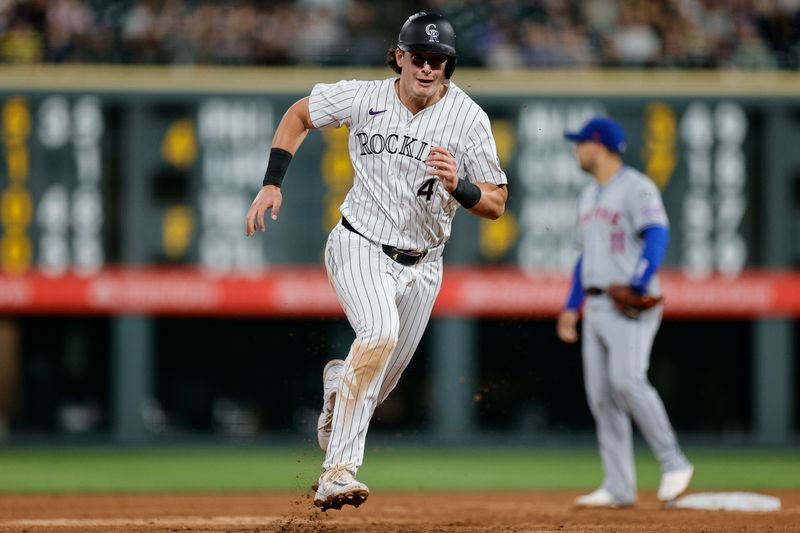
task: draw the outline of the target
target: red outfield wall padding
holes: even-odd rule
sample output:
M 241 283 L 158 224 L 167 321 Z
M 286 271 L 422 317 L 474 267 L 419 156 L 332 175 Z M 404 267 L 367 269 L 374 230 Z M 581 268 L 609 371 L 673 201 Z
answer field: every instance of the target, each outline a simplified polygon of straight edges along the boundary
M 3 315 L 58 314 L 130 314 L 184 316 L 339 317 L 343 315 L 322 268 L 304 267 L 277 267 L 251 276 L 219 276 L 192 269 L 109 269 L 88 278 L 72 274 L 56 277 L 33 273 L 18 277 L 0 276 L 0 311 Z M 694 281 L 676 272 L 666 272 L 661 275 L 665 296 L 665 313 L 668 318 L 743 318 L 800 316 L 800 272 L 750 271 L 734 279 L 718 277 Z M 434 312 L 438 316 L 489 317 L 555 317 L 566 298 L 569 280 L 565 274 L 527 274 L 515 268 L 482 268 L 446 267 L 444 281 Z

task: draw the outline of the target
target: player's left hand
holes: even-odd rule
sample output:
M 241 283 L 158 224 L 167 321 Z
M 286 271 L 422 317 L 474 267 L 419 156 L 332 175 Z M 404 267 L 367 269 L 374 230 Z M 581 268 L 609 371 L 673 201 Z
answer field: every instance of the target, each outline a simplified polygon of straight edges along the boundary
M 662 298 L 659 296 L 641 295 L 635 292 L 628 286 L 624 285 L 613 284 L 608 287 L 608 294 L 617 310 L 628 318 L 635 319 L 639 318 L 642 312 L 648 310 L 662 302 Z
M 432 147 L 426 162 L 428 169 L 428 175 L 434 176 L 438 177 L 447 192 L 452 193 L 456 188 L 458 183 L 456 159 L 444 148 L 440 147 Z

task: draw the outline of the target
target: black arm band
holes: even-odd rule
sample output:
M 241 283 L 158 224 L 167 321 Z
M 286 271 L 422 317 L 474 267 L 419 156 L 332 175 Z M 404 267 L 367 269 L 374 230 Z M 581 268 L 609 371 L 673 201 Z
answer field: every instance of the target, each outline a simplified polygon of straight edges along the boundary
M 478 186 L 463 178 L 459 178 L 457 187 L 451 194 L 461 205 L 468 209 L 472 208 L 480 201 L 481 195 L 481 190 Z
M 263 186 L 272 185 L 280 187 L 288 168 L 290 162 L 293 156 L 290 152 L 279 148 L 272 148 L 270 154 L 266 172 L 263 181 Z

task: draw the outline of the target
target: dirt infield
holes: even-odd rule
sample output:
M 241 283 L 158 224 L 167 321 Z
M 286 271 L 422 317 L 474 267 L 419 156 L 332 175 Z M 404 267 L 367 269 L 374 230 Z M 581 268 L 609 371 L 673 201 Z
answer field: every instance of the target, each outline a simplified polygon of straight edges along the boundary
M 322 513 L 312 506 L 309 494 L 285 494 L 115 495 L 0 495 L 0 531 L 35 533 L 52 532 L 294 532 L 387 532 L 556 531 L 684 532 L 800 531 L 800 492 L 770 492 L 782 500 L 782 511 L 767 513 L 718 512 L 661 509 L 653 494 L 643 494 L 637 508 L 622 510 L 577 510 L 570 507 L 576 493 L 515 492 L 511 493 L 392 494 L 376 493 L 359 509 L 350 508 Z

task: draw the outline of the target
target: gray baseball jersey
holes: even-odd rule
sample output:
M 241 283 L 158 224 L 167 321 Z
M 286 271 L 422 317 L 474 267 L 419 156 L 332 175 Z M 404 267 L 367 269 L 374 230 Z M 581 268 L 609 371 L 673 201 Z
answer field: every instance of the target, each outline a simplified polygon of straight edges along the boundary
M 456 159 L 458 176 L 477 182 L 504 184 L 508 181 L 500 168 L 487 114 L 452 82 L 441 100 L 413 115 L 398 99 L 394 78 L 378 81 L 343 81 L 333 84 L 317 84 L 309 97 L 310 115 L 315 128 L 349 127 L 349 151 L 355 174 L 353 185 L 340 210 L 355 232 L 340 224 L 330 233 L 324 256 L 330 281 L 356 335 L 344 365 L 336 396 L 331 433 L 323 468 L 343 466 L 355 474 L 362 463 L 367 429 L 375 408 L 389 395 L 412 357 L 426 327 L 442 278 L 442 250 L 450 235 L 452 219 L 459 205 L 435 176 L 429 175 L 425 162 L 432 147 L 445 147 Z M 410 251 L 426 251 L 423 260 L 407 267 L 391 259 L 382 249 L 383 244 Z
M 661 196 L 655 184 L 646 176 L 633 168 L 626 166 L 603 188 L 595 181 L 585 187 L 578 200 L 578 244 L 582 251 L 582 284 L 584 288 L 591 287 L 605 288 L 612 284 L 630 284 L 642 252 L 643 242 L 639 236 L 642 230 L 650 226 L 658 225 L 668 227 L 668 220 Z M 657 276 L 652 277 L 648 290 L 649 294 L 661 294 Z
M 606 294 L 587 297 L 584 315 L 582 352 L 585 387 L 590 407 L 596 422 L 596 429 L 605 478 L 602 486 L 621 502 L 630 503 L 636 501 L 636 482 L 631 417 L 635 422 L 660 464 L 663 473 L 685 468 L 689 463 L 680 449 L 662 401 L 647 377 L 651 348 L 661 321 L 661 305 L 644 312 L 638 319 L 630 319 L 617 311 Z M 583 287 L 605 289 L 611 284 L 629 284 L 641 257 L 643 244 L 639 234 L 645 228 L 656 225 L 668 227 L 668 220 L 659 191 L 647 176 L 629 167 L 625 167 L 603 188 L 595 181 L 584 189 L 579 198 L 578 240 L 583 252 L 581 279 Z M 661 294 L 657 277 L 653 275 L 648 288 L 649 294 Z

